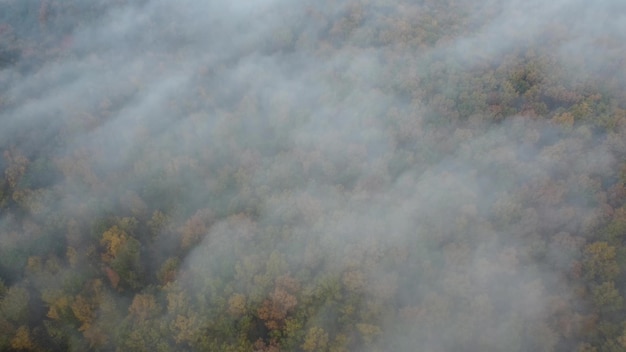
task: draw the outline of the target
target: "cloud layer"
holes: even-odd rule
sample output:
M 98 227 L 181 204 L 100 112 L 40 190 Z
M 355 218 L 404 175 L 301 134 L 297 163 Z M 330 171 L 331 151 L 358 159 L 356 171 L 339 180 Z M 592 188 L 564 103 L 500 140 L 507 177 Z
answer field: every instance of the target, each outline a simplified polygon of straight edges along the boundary
M 0 148 L 5 151 L 4 174 L 16 173 L 26 192 L 11 196 L 26 212 L 5 211 L 2 217 L 4 254 L 22 248 L 43 254 L 34 243 L 62 242 L 57 253 L 73 247 L 90 267 L 81 268 L 63 260 L 56 275 L 57 279 L 92 270 L 114 282 L 108 269 L 96 268 L 93 260 L 107 245 L 97 221 L 134 217 L 118 227 L 136 241 L 142 264 L 127 261 L 126 266 L 140 265 L 147 278 L 122 276 L 120 289 L 106 288 L 114 310 L 102 304 L 92 323 L 107 334 L 121 334 L 113 323 L 130 303 L 129 293 L 154 294 L 162 308 L 155 316 L 178 328 L 183 318 L 195 321 L 186 333 L 196 336 L 225 318 L 223 296 L 245 301 L 267 327 L 252 329 L 268 351 L 273 342 L 262 329 L 273 329 L 266 321 L 286 324 L 282 315 L 264 319 L 264 304 L 279 304 L 286 318 L 305 313 L 287 303 L 292 295 L 301 305 L 310 304 L 297 348 L 338 346 L 344 338 L 362 350 L 413 350 L 416 345 L 430 351 L 565 348 L 563 335 L 546 325 L 558 299 L 575 308 L 588 305 L 572 293 L 576 288 L 564 275 L 578 258 L 582 245 L 565 246 L 560 243 L 583 243 L 582 236 L 603 219 L 598 210 L 607 200 L 598 198 L 602 181 L 617 177 L 617 139 L 613 133 L 579 123 L 596 115 L 581 112 L 576 124 L 548 122 L 565 112 L 568 98 L 558 91 L 624 87 L 624 76 L 617 68 L 624 53 L 623 7 L 619 1 L 535 1 L 495 0 L 479 4 L 461 1 L 386 4 L 376 1 L 291 2 L 282 0 L 172 2 L 153 0 L 67 6 L 58 1 L 0 1 L 11 13 L 0 18 L 0 75 Z M 20 266 L 6 259 L 1 266 L 5 283 L 27 282 L 43 292 L 53 283 L 35 275 L 13 274 Z M 161 288 L 154 273 L 173 257 L 175 278 Z M 178 293 L 205 315 L 171 303 Z M 182 329 L 168 339 L 195 346 Z M 315 302 L 332 290 L 340 285 L 334 301 Z M 54 218 L 64 224 L 55 229 L 40 228 Z M 154 238 L 141 237 L 154 224 Z M 230 317 L 239 314 L 231 303 Z M 516 107 L 508 112 L 497 105 Z M 79 230 L 64 225 L 74 221 Z

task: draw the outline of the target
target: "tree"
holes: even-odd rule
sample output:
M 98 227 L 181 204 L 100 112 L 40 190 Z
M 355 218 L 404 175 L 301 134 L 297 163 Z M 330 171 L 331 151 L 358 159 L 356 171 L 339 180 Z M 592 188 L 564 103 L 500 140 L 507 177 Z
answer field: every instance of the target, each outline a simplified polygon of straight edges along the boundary
M 117 256 L 120 251 L 128 241 L 128 236 L 125 231 L 121 230 L 116 224 L 103 233 L 100 243 L 104 248 L 105 251 L 102 255 L 102 259 L 105 263 L 109 263 L 113 261 Z
M 623 305 L 623 299 L 616 287 L 613 281 L 607 281 L 593 288 L 592 291 L 593 300 L 594 302 L 601 312 L 615 312 L 621 309 Z
M 131 316 L 135 321 L 140 322 L 144 321 L 147 319 L 155 318 L 160 312 L 160 309 L 153 294 L 136 294 L 128 310 Z
M 169 257 L 163 264 L 157 273 L 157 278 L 162 285 L 164 285 L 175 280 L 177 275 L 178 269 L 180 265 L 180 260 L 176 257 Z
M 95 317 L 95 313 L 93 305 L 86 298 L 81 295 L 77 295 L 70 306 L 73 313 L 76 318 L 81 324 L 78 331 L 85 331 L 89 329 Z
M 47 315 L 48 318 L 55 320 L 67 321 L 67 318 L 72 315 L 70 307 L 70 302 L 72 302 L 72 298 L 64 293 L 60 290 L 45 290 L 42 294 L 42 299 L 47 303 L 49 307 Z
M 36 347 L 31 338 L 30 332 L 27 326 L 21 325 L 17 330 L 14 336 L 11 340 L 11 348 L 17 350 L 32 350 Z
M 328 346 L 329 338 L 328 333 L 323 329 L 319 327 L 313 327 L 308 330 L 303 343 L 301 347 L 305 351 L 309 352 L 316 351 L 326 351 Z
M 584 248 L 583 255 L 583 263 L 584 277 L 589 280 L 594 280 L 598 282 L 610 281 L 615 279 L 619 273 L 620 269 L 616 259 L 616 248 L 603 241 L 599 241 L 588 245 Z
M 278 286 L 270 296 L 270 298 L 265 300 L 257 311 L 259 318 L 263 320 L 266 326 L 271 330 L 278 330 L 283 324 L 287 314 L 293 310 L 297 304 L 297 298 Z
M 111 267 L 119 276 L 120 282 L 133 289 L 139 289 L 147 279 L 144 274 L 143 266 L 141 260 L 141 255 L 140 251 L 141 245 L 135 238 L 129 237 L 121 248 L 117 252 L 115 258 L 110 262 Z
M 228 311 L 231 315 L 238 316 L 240 316 L 244 314 L 246 310 L 246 296 L 242 294 L 238 293 L 231 295 L 228 302 L 229 306 Z
M 184 224 L 179 230 L 181 237 L 181 247 L 184 249 L 188 249 L 199 242 L 203 236 L 207 234 L 209 228 L 214 219 L 214 213 L 209 209 L 200 209 L 190 218 Z
M 15 190 L 18 186 L 19 181 L 25 173 L 30 162 L 24 155 L 17 150 L 12 149 L 4 152 L 4 157 L 7 161 L 9 165 L 5 170 L 5 176 L 8 183 L 11 188 Z
M 120 277 L 118 273 L 109 267 L 107 265 L 104 270 L 107 277 L 108 278 L 111 285 L 114 289 L 117 288 L 120 280 Z
M 189 316 L 181 315 L 177 315 L 172 323 L 171 322 L 170 328 L 174 335 L 174 340 L 179 344 L 185 344 L 183 343 L 191 344 L 195 341 L 197 334 L 200 329 L 198 316 L 193 313 Z
M 367 344 L 371 344 L 374 340 L 376 338 L 383 333 L 379 326 L 365 323 L 360 323 L 356 325 L 357 329 L 361 334 L 361 336 L 363 339 Z
M 30 295 L 27 289 L 19 286 L 11 286 L 2 298 L 0 302 L 0 316 L 14 323 L 19 324 L 26 323 L 28 316 Z

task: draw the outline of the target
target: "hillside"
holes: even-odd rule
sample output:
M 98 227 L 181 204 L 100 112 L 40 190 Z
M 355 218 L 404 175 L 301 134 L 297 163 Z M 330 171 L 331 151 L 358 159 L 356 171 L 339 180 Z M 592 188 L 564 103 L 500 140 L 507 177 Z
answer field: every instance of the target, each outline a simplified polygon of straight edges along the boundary
M 0 351 L 548 351 L 617 352 L 626 348 L 626 1 L 532 0 L 300 0 L 179 0 L 0 0 Z

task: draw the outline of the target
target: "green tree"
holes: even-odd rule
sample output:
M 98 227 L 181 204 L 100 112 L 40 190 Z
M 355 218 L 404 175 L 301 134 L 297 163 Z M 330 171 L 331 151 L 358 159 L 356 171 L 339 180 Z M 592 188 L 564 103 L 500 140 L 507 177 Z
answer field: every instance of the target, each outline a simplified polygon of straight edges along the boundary
M 583 255 L 583 263 L 584 277 L 589 280 L 594 280 L 598 282 L 610 281 L 616 278 L 620 271 L 618 263 L 616 259 L 616 248 L 603 241 L 599 241 L 588 245 L 584 248 Z
M 614 281 L 607 281 L 593 288 L 592 291 L 593 300 L 595 304 L 601 312 L 615 312 L 620 310 L 623 306 L 623 299 L 615 285 Z
M 19 286 L 11 286 L 6 292 L 6 294 L 1 298 L 0 305 L 0 316 L 16 324 L 23 324 L 27 322 L 29 306 L 30 295 L 27 289 Z

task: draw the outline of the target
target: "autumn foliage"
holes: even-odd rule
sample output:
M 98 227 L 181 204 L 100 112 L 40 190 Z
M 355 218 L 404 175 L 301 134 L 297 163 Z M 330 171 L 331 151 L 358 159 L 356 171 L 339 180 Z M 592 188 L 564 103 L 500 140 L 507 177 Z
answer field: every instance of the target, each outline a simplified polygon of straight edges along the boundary
M 48 0 L 0 1 L 0 351 L 481 351 L 622 351 L 626 349 L 626 65 L 623 33 L 604 31 L 625 8 L 617 2 L 599 1 L 583 12 L 574 0 L 539 8 L 551 12 L 530 18 L 523 13 L 534 9 L 515 0 L 482 3 L 468 0 L 422 1 L 342 0 L 305 1 L 297 5 L 275 2 L 183 1 L 179 3 L 144 0 L 91 2 Z

